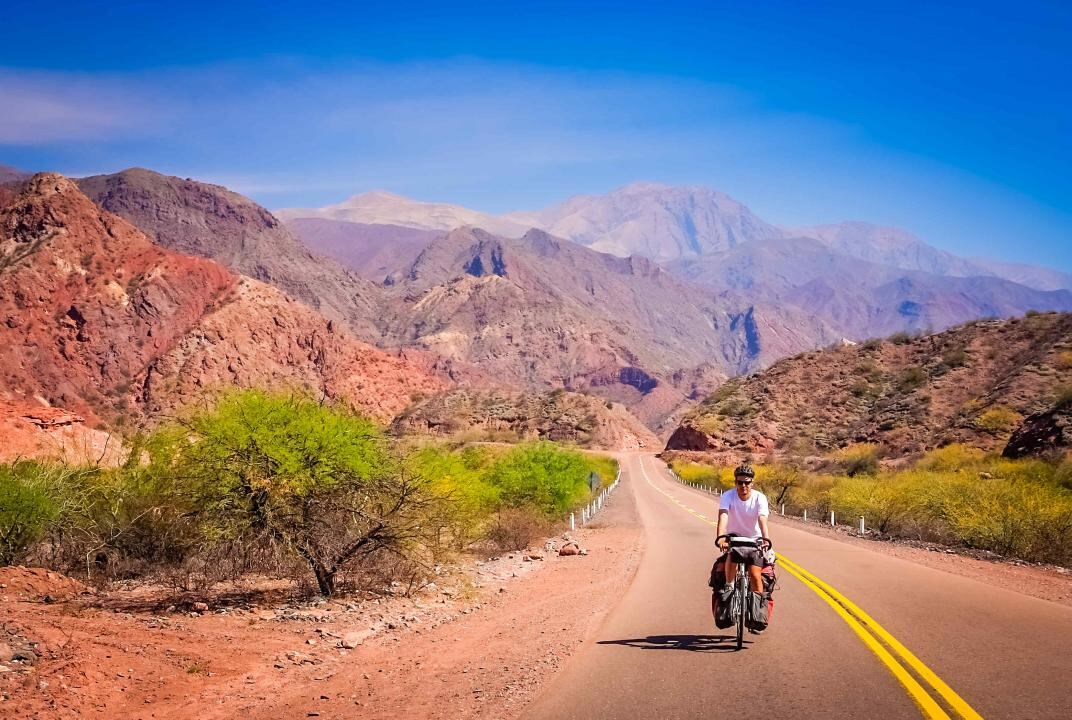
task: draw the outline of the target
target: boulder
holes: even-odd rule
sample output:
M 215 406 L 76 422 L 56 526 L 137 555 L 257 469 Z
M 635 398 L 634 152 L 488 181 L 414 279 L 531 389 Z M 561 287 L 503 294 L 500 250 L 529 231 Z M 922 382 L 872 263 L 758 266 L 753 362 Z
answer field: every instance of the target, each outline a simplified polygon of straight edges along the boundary
M 1058 455 L 1072 449 L 1072 405 L 1066 405 L 1048 411 L 1028 416 L 1019 427 L 1014 431 L 1002 453 L 1003 457 L 1015 459 L 1030 456 Z

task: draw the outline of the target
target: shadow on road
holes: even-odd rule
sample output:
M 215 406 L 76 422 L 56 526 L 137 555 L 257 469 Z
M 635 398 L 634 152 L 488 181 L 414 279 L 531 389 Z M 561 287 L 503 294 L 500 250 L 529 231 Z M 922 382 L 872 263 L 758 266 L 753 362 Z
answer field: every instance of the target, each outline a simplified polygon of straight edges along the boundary
M 601 645 L 620 645 L 642 649 L 665 650 L 682 650 L 696 652 L 717 652 L 736 651 L 736 636 L 692 635 L 654 635 L 643 638 L 597 641 Z M 745 645 L 751 644 L 747 639 Z

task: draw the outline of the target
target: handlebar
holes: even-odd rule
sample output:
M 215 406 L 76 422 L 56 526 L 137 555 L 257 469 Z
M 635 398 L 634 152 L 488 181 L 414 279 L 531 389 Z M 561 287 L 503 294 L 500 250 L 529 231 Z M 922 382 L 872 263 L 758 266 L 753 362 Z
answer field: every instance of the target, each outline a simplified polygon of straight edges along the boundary
M 716 537 L 716 546 L 723 537 L 728 540 L 730 545 L 746 545 L 755 547 L 762 550 L 765 543 L 767 549 L 773 549 L 773 542 L 768 538 L 751 538 L 743 536 L 730 534 L 724 534 Z

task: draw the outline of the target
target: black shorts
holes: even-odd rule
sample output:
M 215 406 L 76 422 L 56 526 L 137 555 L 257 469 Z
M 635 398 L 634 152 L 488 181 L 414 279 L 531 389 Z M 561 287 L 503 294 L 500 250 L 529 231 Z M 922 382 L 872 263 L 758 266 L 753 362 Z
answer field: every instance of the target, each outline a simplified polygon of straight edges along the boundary
M 743 563 L 747 566 L 757 566 L 762 568 L 766 563 L 765 555 L 759 548 L 743 546 L 731 547 L 729 551 L 729 560 L 738 563 Z

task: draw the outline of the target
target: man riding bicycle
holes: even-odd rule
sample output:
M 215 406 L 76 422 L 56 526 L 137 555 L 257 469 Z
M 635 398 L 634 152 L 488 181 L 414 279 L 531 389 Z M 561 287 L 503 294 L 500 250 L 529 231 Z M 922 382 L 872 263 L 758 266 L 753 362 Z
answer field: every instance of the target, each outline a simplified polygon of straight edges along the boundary
M 764 494 L 752 488 L 756 473 L 750 465 L 742 464 L 734 470 L 735 491 L 724 492 L 721 497 L 717 528 L 718 546 L 725 553 L 730 545 L 727 535 L 737 535 L 752 538 L 762 538 L 765 546 L 770 547 L 768 524 L 769 506 Z M 737 572 L 737 558 L 744 560 L 748 570 L 750 587 L 753 592 L 760 593 L 764 592 L 762 574 L 764 563 L 763 552 L 758 548 L 737 548 L 734 553 L 728 553 L 725 564 L 725 581 L 732 585 Z

